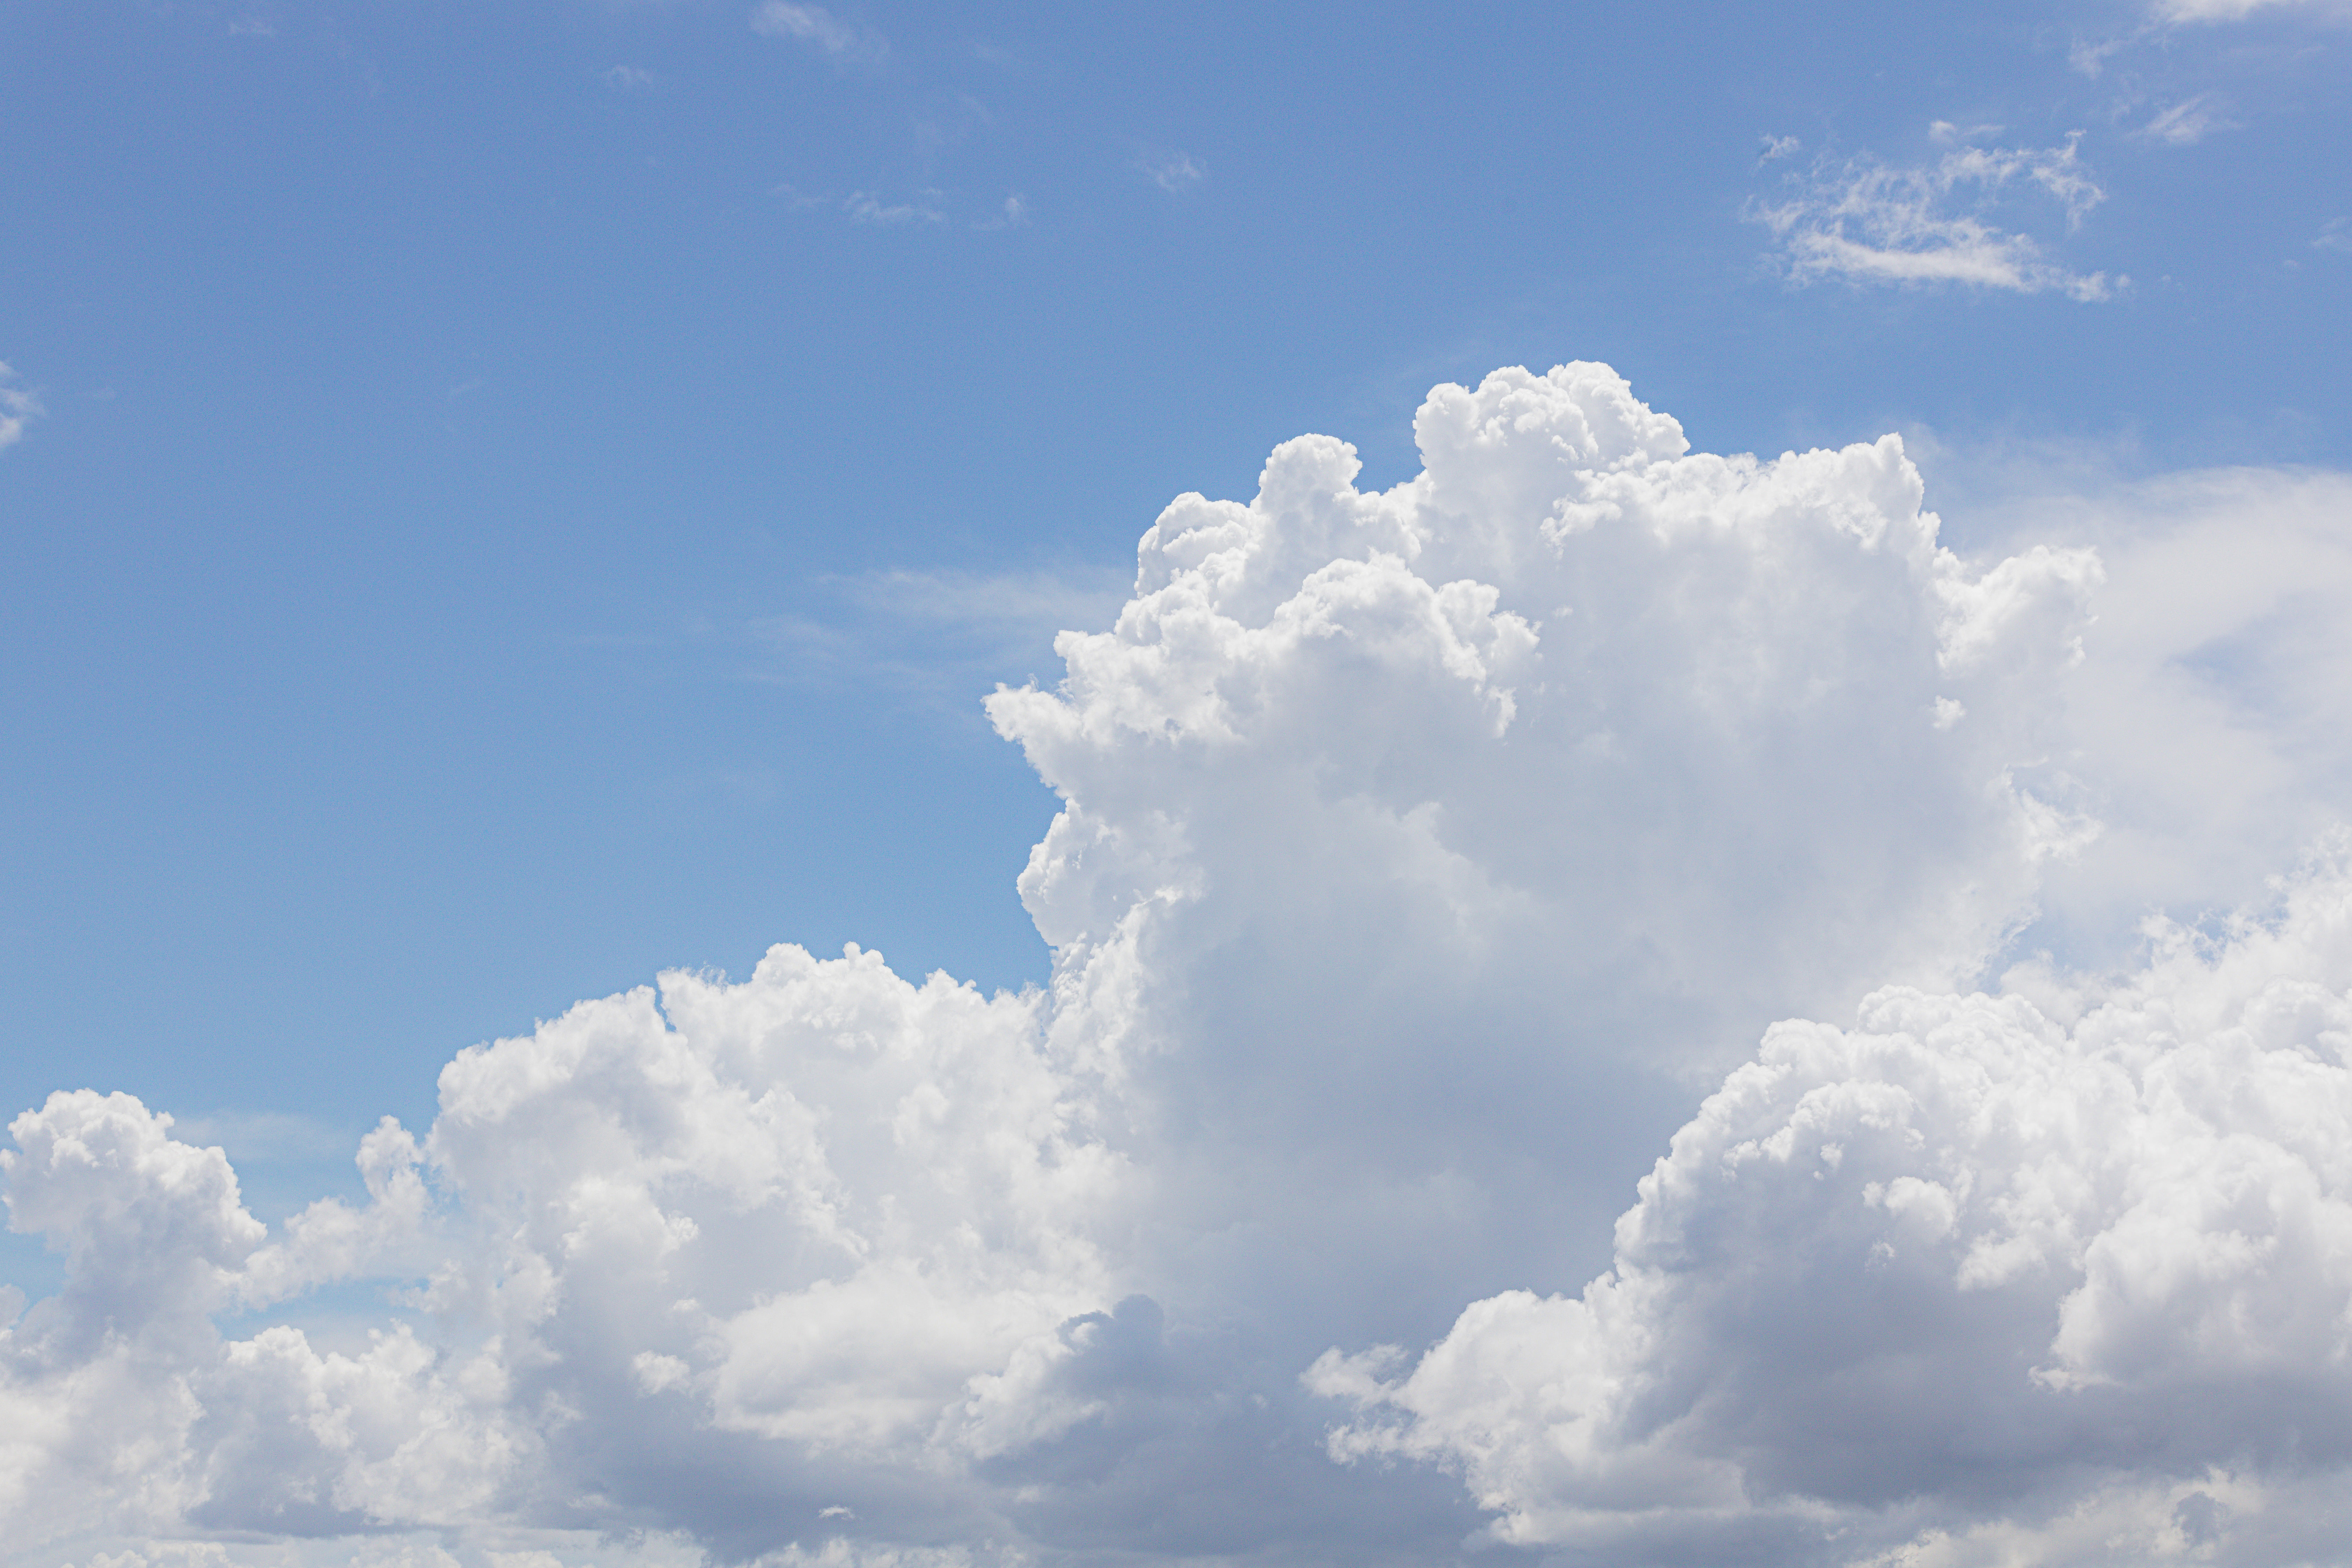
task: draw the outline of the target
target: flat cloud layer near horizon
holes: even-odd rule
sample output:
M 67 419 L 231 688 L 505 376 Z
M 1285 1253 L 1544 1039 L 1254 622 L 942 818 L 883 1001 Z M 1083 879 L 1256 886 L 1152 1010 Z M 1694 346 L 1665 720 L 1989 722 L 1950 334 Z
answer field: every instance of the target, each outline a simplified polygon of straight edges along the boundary
M 1703 455 L 1601 364 L 1437 387 L 1416 419 L 1423 473 L 1368 495 L 1349 446 L 1307 436 L 1276 448 L 1249 504 L 1181 496 L 1142 538 L 1135 592 L 1109 630 L 1065 633 L 1059 686 L 998 690 L 988 712 L 1066 802 L 1019 886 L 1055 958 L 1051 987 L 1014 996 L 778 946 L 747 980 L 676 972 L 451 1061 L 422 1138 L 386 1120 L 359 1152 L 369 1202 L 323 1201 L 274 1230 L 245 1210 L 229 1163 L 129 1094 L 59 1093 L 10 1124 L 9 1217 L 68 1256 L 58 1295 L 0 1303 L 0 1497 L 14 1563 L 562 1563 L 1417 1562 L 1500 1549 L 1605 1562 L 1939 1563 L 2309 1560 L 2331 1541 L 2351 1445 L 2352 878 L 2329 809 L 2341 797 L 2352 484 L 2333 474 L 2209 472 L 2023 519 L 2014 554 L 1970 562 L 1947 549 L 1898 439 L 1763 460 Z

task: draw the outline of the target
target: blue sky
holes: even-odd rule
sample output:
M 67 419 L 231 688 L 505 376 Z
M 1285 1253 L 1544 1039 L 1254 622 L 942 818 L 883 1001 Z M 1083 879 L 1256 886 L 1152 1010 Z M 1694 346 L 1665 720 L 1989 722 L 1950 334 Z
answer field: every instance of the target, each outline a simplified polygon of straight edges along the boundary
M 2166 476 L 2236 468 L 2288 487 L 2352 468 L 2352 17 L 2323 3 L 1748 7 L 750 5 L 741 0 L 21 4 L 0 15 L 0 728 L 6 733 L 0 1098 L 10 1116 L 66 1088 L 127 1091 L 227 1148 L 254 1213 L 273 1223 L 324 1193 L 361 1199 L 349 1152 L 381 1114 L 430 1127 L 436 1071 L 457 1053 L 679 967 L 748 975 L 772 942 L 877 950 L 909 981 L 940 968 L 986 991 L 1047 984 L 1054 956 L 1013 885 L 1062 801 L 979 706 L 995 685 L 1061 680 L 1056 630 L 1106 630 L 1129 597 L 1136 539 L 1180 492 L 1246 501 L 1276 445 L 1309 431 L 1354 443 L 1366 494 L 1415 476 L 1414 416 L 1432 388 L 1509 366 L 1603 361 L 1704 452 L 1776 454 L 1904 434 L 1948 542 L 1975 561 L 2058 533 L 2110 551 L 2194 509 Z M 2285 867 L 2267 837 L 2231 871 L 2040 893 L 2057 945 L 2127 931 L 2150 904 L 2194 915 Z M 2200 654 L 2239 700 L 2335 689 L 2329 652 L 2283 674 L 2218 631 Z M 2307 805 L 2341 783 L 2311 709 L 2276 765 Z M 1631 1142 L 1655 1153 L 1698 1101 L 1629 1090 Z M 1649 1153 L 1594 1178 L 1595 1263 Z M 8 1237 L 0 1262 L 37 1297 L 61 1277 L 32 1237 Z M 1463 1274 L 1452 1307 L 1510 1283 L 1491 1256 Z M 2194 525 L 2227 556 L 2226 507 Z
M 417 1105 L 423 1066 L 669 963 L 741 968 L 772 940 L 879 947 L 900 967 L 1018 985 L 1045 966 L 1009 886 L 1052 803 L 976 715 L 990 684 L 1053 673 L 1047 622 L 972 626 L 993 606 L 895 616 L 878 574 L 1003 575 L 1112 604 L 1134 534 L 1178 490 L 1246 495 L 1267 447 L 1310 428 L 1356 442 L 1375 482 L 1411 473 L 1410 412 L 1432 383 L 1580 356 L 1612 363 L 1710 450 L 1773 452 L 1926 426 L 1965 454 L 2083 447 L 2127 473 L 2224 462 L 2345 463 L 2347 291 L 2344 35 L 2288 6 L 2231 24 L 2157 28 L 2129 6 L 1631 10 L 1523 7 L 844 8 L 850 47 L 754 30 L 740 5 L 19 5 L 5 23 L 5 359 L 45 409 L 0 468 L 8 533 L 11 1038 L 7 1098 L 30 1104 L 65 1061 L 183 1105 L 296 1109 L 346 1122 Z M 2079 130 L 2084 166 L 2108 195 L 2070 232 L 2056 201 L 2012 192 L 1995 215 L 2072 272 L 2130 276 L 2112 300 L 1790 280 L 1758 214 L 1825 158 L 1930 165 L 1941 121 L 2001 147 L 2053 148 Z M 812 624 L 859 648 L 845 670 L 774 629 Z M 2182 146 L 2146 130 L 2184 102 L 2216 127 Z M 2091 77 L 2069 58 L 2121 40 Z

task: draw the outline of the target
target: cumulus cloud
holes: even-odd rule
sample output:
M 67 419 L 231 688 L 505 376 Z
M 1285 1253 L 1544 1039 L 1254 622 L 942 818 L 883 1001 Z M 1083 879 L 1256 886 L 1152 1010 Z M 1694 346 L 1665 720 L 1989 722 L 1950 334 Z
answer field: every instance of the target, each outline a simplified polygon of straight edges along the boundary
M 0 450 L 22 439 L 26 422 L 45 412 L 37 395 L 23 384 L 13 370 L 4 362 L 0 362 Z
M 1415 419 L 1423 470 L 1386 491 L 1360 490 L 1354 450 L 1324 436 L 1277 447 L 1248 501 L 1179 496 L 1144 534 L 1124 602 L 1098 608 L 1059 585 L 899 576 L 865 585 L 912 618 L 985 591 L 1013 621 L 1067 610 L 1058 683 L 999 689 L 987 712 L 1064 801 L 1019 886 L 1055 955 L 1050 984 L 1015 996 L 779 946 L 745 979 L 681 973 L 457 1056 L 423 1137 L 386 1120 L 359 1148 L 366 1196 L 257 1223 L 225 1155 L 129 1096 L 61 1092 L 10 1125 L 9 1220 L 65 1253 L 65 1288 L 0 1327 L 0 1500 L 16 1563 L 248 1542 L 271 1563 L 467 1562 L 877 1563 L 1444 1560 L 1491 1515 L 1512 1539 L 1687 1557 L 1757 1552 L 1955 1563 L 2122 1538 L 2198 1551 L 2287 1540 L 2336 1471 L 2334 1340 L 2346 1279 L 2337 1164 L 2352 907 L 2339 850 L 2236 928 L 2155 927 L 2148 957 L 2113 974 L 2032 947 L 2051 928 L 2225 885 L 2167 812 L 2243 785 L 2244 820 L 2295 827 L 2284 775 L 2184 773 L 2150 796 L 2117 782 L 2250 734 L 2294 778 L 2320 777 L 2331 605 L 2326 481 L 2116 503 L 2168 517 L 2136 554 L 2080 510 L 1981 560 L 1952 552 L 1897 438 L 1769 458 L 1705 454 L 1601 364 L 1437 387 Z M 2250 503 L 2283 521 L 2193 616 L 2179 601 Z M 2179 719 L 2178 752 L 2134 748 L 2086 714 Z M 322 1287 L 372 1298 L 352 1328 L 289 1320 Z
M 2035 239 L 1990 221 L 1993 205 L 2015 194 L 2036 193 L 2060 205 L 2069 232 L 2105 195 L 2080 162 L 2078 132 L 2053 149 L 1960 146 L 1929 164 L 1897 168 L 1867 157 L 1819 164 L 1793 179 L 1788 200 L 1754 209 L 1780 244 L 1790 277 L 1801 282 L 1837 277 L 1854 283 L 1950 284 L 2027 293 L 2055 291 L 2084 301 L 2105 300 L 2124 282 L 2099 272 L 2075 273 L 2048 259 Z M 1949 142 L 2000 130 L 1985 126 L 1966 133 L 1939 121 L 1937 140 Z
M 1573 1298 L 1510 1292 L 1475 1304 L 1416 1365 L 1389 1348 L 1320 1359 L 1308 1382 L 1363 1413 L 1331 1434 L 1334 1457 L 1407 1456 L 1455 1465 L 1508 1539 L 1638 1554 L 1669 1540 L 1765 1548 L 1780 1562 L 1894 1562 L 2154 1560 L 2279 1561 L 2282 1538 L 2310 1551 L 2313 1519 L 2268 1519 L 2271 1507 L 2352 1462 L 2352 841 L 2338 837 L 2263 921 L 2242 920 L 2218 940 L 2160 923 L 2145 969 L 2103 985 L 1962 996 L 1890 988 L 1864 1003 L 1856 1027 L 1781 1023 L 1678 1134 L 1618 1226 L 1614 1267 Z

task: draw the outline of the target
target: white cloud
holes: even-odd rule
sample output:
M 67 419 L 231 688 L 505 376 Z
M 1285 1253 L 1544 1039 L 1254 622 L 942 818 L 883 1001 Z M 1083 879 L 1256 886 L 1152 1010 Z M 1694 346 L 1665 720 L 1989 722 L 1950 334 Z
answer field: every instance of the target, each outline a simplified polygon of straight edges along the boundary
M 0 449 L 4 449 L 22 439 L 26 422 L 43 414 L 45 410 L 37 396 L 23 385 L 14 371 L 4 362 L 0 362 Z
M 1160 158 L 1148 160 L 1141 165 L 1145 174 L 1164 191 L 1174 193 L 1188 189 L 1206 180 L 1206 166 L 1188 154 L 1178 153 Z
M 806 43 L 836 60 L 846 62 L 872 62 L 887 54 L 887 39 L 871 28 L 843 20 L 824 6 L 790 0 L 765 0 L 751 13 L 751 27 L 762 35 Z
M 2150 1555 L 2201 1527 L 2209 1562 L 2276 1561 L 2259 1524 L 2273 1479 L 2291 1486 L 2352 1467 L 2352 842 L 2343 838 L 2284 890 L 2277 912 L 2212 942 L 2179 927 L 2156 926 L 2146 968 L 2089 989 L 1963 996 L 1889 989 L 1864 1004 L 1857 1028 L 1782 1023 L 1679 1133 L 1618 1226 L 1615 1265 L 1574 1299 L 1513 1292 L 1475 1304 L 1416 1366 L 1399 1368 L 1393 1351 L 1324 1357 L 1309 1382 L 1365 1412 L 1330 1437 L 1335 1457 L 1405 1456 L 1455 1464 L 1508 1539 L 1637 1554 L 1668 1539 L 1766 1544 L 1780 1562 L 1969 1560 L 1951 1536 L 2007 1538 L 2010 1562 L 2107 1562 L 2136 1534 Z
M 912 201 L 889 202 L 869 192 L 852 192 L 843 202 L 843 209 L 854 224 L 892 226 L 919 223 L 935 224 L 946 221 L 946 215 L 932 203 L 936 192 L 927 192 Z
M 2314 248 L 2326 249 L 2352 253 L 2352 217 L 2338 216 L 2325 223 L 2319 235 L 2313 242 Z
M 1998 557 L 1953 554 L 1897 439 L 1764 459 L 1702 454 L 1604 365 L 1436 388 L 1415 420 L 1423 472 L 1367 493 L 1347 445 L 1309 436 L 1277 447 L 1247 503 L 1180 496 L 1143 536 L 1132 587 L 901 573 L 842 586 L 873 619 L 1000 644 L 1063 620 L 1063 682 L 998 690 L 988 711 L 1065 801 L 1019 886 L 1055 958 L 1047 989 L 999 996 L 780 946 L 743 982 L 677 972 L 453 1060 L 426 1136 L 384 1121 L 360 1147 L 367 1194 L 264 1227 L 244 1209 L 228 1161 L 126 1096 L 60 1095 L 11 1124 L 10 1221 L 66 1252 L 66 1288 L 0 1329 L 0 1494 L 10 1568 L 204 1541 L 254 1568 L 543 1552 L 561 1563 L 1351 1561 L 1445 1561 L 1487 1510 L 1522 1536 L 1699 1559 L 1815 1552 L 1956 1563 L 2125 1539 L 2182 1551 L 2289 1540 L 2328 1475 L 2273 1461 L 2285 1421 L 2332 1443 L 2331 1293 L 2352 1288 L 2336 1241 L 2352 892 L 2331 865 L 2216 949 L 2174 928 L 2122 979 L 2029 954 L 2056 923 L 2127 927 L 2145 907 L 2238 888 L 2352 771 L 2330 725 L 2352 572 L 2335 478 L 2212 475 L 2053 510 Z M 337 1280 L 388 1293 L 348 1341 L 268 1314 Z M 1437 1464 L 1333 1465 L 1328 1394 L 1358 1403 L 1338 1451 Z M 1608 1221 L 1666 1146 L 1612 1255 Z
M 1769 163 L 1793 155 L 1801 150 L 1801 142 L 1795 136 L 1767 136 L 1762 139 L 1759 163 Z
M 2213 23 L 2241 20 L 2258 12 L 2301 13 L 2332 19 L 2352 16 L 2352 6 L 2342 0 L 2154 0 L 2151 9 L 2159 19 L 2177 22 Z
M 2059 204 L 2070 232 L 2105 195 L 2079 162 L 2077 134 L 2056 148 L 2031 150 L 1960 146 L 1927 166 L 1895 168 L 1867 158 L 1818 165 L 1794 181 L 1790 199 L 1755 211 L 1779 240 L 1790 276 L 1802 282 L 1834 276 L 1854 282 L 1947 283 L 2028 293 L 2055 290 L 2086 302 L 2106 299 L 2124 282 L 2100 272 L 2079 274 L 2049 261 L 2035 240 L 1987 221 L 1991 204 L 2014 193 L 2035 191 Z M 1938 121 L 1935 138 L 1948 144 L 1996 127 L 1966 132 Z
M 2200 94 L 2159 111 L 2141 129 L 2139 135 L 2171 145 L 2193 145 L 2216 131 L 2236 129 L 2236 123 L 2224 116 L 2210 94 Z

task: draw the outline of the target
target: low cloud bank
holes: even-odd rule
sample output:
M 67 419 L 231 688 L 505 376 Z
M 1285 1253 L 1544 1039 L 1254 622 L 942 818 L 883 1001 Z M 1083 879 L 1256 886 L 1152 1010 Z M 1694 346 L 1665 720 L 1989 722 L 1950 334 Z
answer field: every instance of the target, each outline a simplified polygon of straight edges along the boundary
M 1336 1459 L 1402 1456 L 1456 1468 L 1512 1542 L 1576 1543 L 1627 1561 L 1709 1540 L 1787 1561 L 1886 1562 L 2095 1562 L 2165 1560 L 2306 1561 L 2341 1546 L 2336 1509 L 2308 1510 L 2315 1482 L 2341 1488 L 2352 1446 L 2352 840 L 2341 839 L 2285 889 L 2275 914 L 2212 938 L 2161 925 L 2146 969 L 2089 990 L 2025 983 L 2001 996 L 1884 990 L 1864 1002 L 1855 1028 L 1784 1022 L 1683 1128 L 1618 1226 L 1615 1267 L 1572 1299 L 1510 1292 L 1477 1303 L 1413 1366 L 1393 1347 L 1323 1356 L 1307 1380 L 1363 1413 L 1328 1439 Z
M 1494 1538 L 1613 1560 L 2092 1560 L 2113 1539 L 2223 1562 L 2293 1561 L 2340 1471 L 2352 1215 L 2342 1200 L 2352 892 L 2333 847 L 2256 919 L 2222 930 L 2162 925 L 2128 963 L 2083 932 L 2154 907 L 2244 894 L 2282 823 L 2315 823 L 2344 759 L 2310 740 L 2331 657 L 2249 578 L 2178 647 L 2158 607 L 2211 539 L 2272 538 L 2298 594 L 2343 596 L 2316 518 L 2341 516 L 2347 486 L 2326 476 L 2210 485 L 2141 541 L 2063 529 L 1985 562 L 1952 553 L 1896 439 L 1767 459 L 1705 455 L 1600 364 L 1437 388 L 1415 422 L 1425 470 L 1385 493 L 1358 491 L 1353 449 L 1317 436 L 1277 447 L 1250 503 L 1179 497 L 1143 537 L 1135 591 L 1109 630 L 1063 634 L 1059 686 L 998 690 L 988 712 L 1066 802 L 1019 885 L 1056 959 L 1047 989 L 1005 995 L 779 946 L 743 981 L 681 973 L 457 1057 L 424 1137 L 386 1121 L 360 1149 L 366 1203 L 322 1202 L 273 1230 L 245 1210 L 229 1163 L 127 1094 L 60 1093 L 10 1124 L 9 1218 L 67 1254 L 57 1296 L 0 1300 L 0 1498 L 12 1563 L 325 1561 L 522 1568 L 562 1563 L 1435 1562 Z M 2200 840 L 2205 822 L 2256 823 L 2224 850 Z M 2220 742 L 2260 765 L 2192 766 Z

